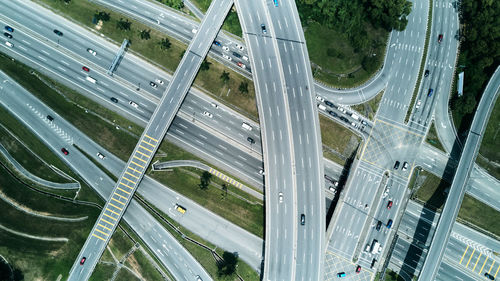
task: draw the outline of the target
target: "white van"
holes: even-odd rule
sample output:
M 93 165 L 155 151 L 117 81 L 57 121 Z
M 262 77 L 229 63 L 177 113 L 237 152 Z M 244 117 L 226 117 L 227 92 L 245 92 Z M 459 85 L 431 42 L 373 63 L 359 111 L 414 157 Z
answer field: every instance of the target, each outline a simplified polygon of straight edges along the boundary
M 96 79 L 93 78 L 89 76 L 88 77 L 87 75 L 86 80 L 94 84 L 96 83 Z
M 253 129 L 252 126 L 251 126 L 247 123 L 243 122 L 242 125 L 243 128 L 249 131 L 251 131 Z
M 318 104 L 318 108 L 323 111 L 326 111 L 326 107 L 322 104 Z
M 352 112 L 351 117 L 355 120 L 359 120 L 359 116 L 353 113 Z

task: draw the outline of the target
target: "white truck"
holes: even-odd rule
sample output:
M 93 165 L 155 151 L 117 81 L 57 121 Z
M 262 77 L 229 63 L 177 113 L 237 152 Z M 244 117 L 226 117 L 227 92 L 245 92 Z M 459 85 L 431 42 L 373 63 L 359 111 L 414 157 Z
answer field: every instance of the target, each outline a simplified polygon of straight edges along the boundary
M 382 249 L 381 245 L 375 238 L 372 243 L 372 248 L 371 253 L 374 254 L 380 253 Z
M 352 113 L 351 116 L 354 120 L 359 120 L 359 116 L 354 113 Z

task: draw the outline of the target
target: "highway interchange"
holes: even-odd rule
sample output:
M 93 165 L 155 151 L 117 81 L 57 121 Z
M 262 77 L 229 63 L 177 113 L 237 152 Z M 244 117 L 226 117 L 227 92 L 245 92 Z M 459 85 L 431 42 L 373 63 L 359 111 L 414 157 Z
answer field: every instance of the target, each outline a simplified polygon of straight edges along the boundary
M 432 74 L 442 71 L 441 75 L 431 75 L 431 79 L 425 80 L 417 98 L 424 100 L 420 110 L 414 109 L 410 120 L 420 120 L 416 122 L 410 122 L 408 127 L 402 125 L 408 106 L 409 100 L 414 90 L 405 84 L 415 84 L 418 71 L 418 67 L 409 67 L 419 64 L 422 54 L 425 31 L 421 21 L 426 22 L 426 13 L 429 8 L 425 6 L 425 2 L 419 3 L 415 6 L 409 20 L 420 24 L 410 24 L 405 32 L 399 33 L 393 32 L 389 41 L 390 46 L 383 69 L 376 78 L 368 83 L 370 91 L 376 94 L 379 90 L 377 85 L 391 85 L 386 90 L 374 123 L 366 126 L 371 130 L 362 131 L 360 124 L 350 127 L 368 141 L 362 157 L 355 167 L 355 172 L 351 174 L 348 184 L 351 188 L 344 194 L 342 210 L 349 208 L 357 210 L 340 212 L 340 218 L 344 214 L 354 215 L 354 217 L 345 221 L 355 222 L 341 231 L 348 234 L 343 239 L 333 240 L 329 247 L 334 251 L 351 259 L 355 251 L 361 252 L 360 246 L 356 244 L 359 239 L 369 241 L 376 238 L 380 241 L 388 238 L 387 231 L 383 232 L 366 233 L 363 238 L 364 227 L 373 226 L 373 222 L 367 218 L 374 216 L 386 222 L 390 217 L 390 211 L 383 207 L 389 199 L 393 199 L 396 214 L 404 201 L 405 191 L 409 173 L 401 173 L 388 179 L 383 176 L 384 168 L 391 169 L 395 159 L 402 156 L 401 151 L 387 159 L 370 156 L 370 152 L 374 154 L 384 151 L 388 149 L 380 146 L 381 139 L 374 139 L 376 135 L 383 135 L 389 131 L 389 135 L 396 136 L 400 140 L 404 139 L 416 144 L 426 133 L 435 107 L 434 103 L 444 104 L 439 101 L 446 95 L 433 95 L 438 101 L 426 98 L 428 87 L 435 87 L 436 91 L 449 93 L 446 88 L 440 89 L 438 87 L 449 87 L 447 82 L 452 73 L 453 69 L 448 69 L 445 63 L 437 63 L 430 60 L 434 53 L 443 53 L 448 49 L 446 57 L 447 60 L 453 59 L 456 54 L 456 41 L 450 36 L 445 36 L 444 44 L 440 45 L 434 44 L 430 49 L 428 65 L 441 65 L 440 70 L 432 69 Z M 23 8 L 31 10 L 41 16 L 31 18 L 32 23 L 26 22 L 26 18 L 20 12 L 18 5 L 12 5 L 8 20 L 3 13 L 1 19 L 5 19 L 7 24 L 23 26 L 27 33 L 24 38 L 22 32 L 16 34 L 16 48 L 25 49 L 21 52 L 16 54 L 20 59 L 27 60 L 38 68 L 50 66 L 51 75 L 57 75 L 59 80 L 78 88 L 101 103 L 118 111 L 140 124 L 144 125 L 150 119 L 154 109 L 161 96 L 161 92 L 169 85 L 170 76 L 167 74 L 157 75 L 163 71 L 153 71 L 145 63 L 139 64 L 139 69 L 135 62 L 141 60 L 129 59 L 132 55 L 127 54 L 115 74 L 116 78 L 112 79 L 106 76 L 103 70 L 107 67 L 105 61 L 111 61 L 118 47 L 113 45 L 108 42 L 90 34 L 85 30 L 73 24 L 72 29 L 78 32 L 65 32 L 64 40 L 58 40 L 57 45 L 51 28 L 42 29 L 43 25 L 54 25 L 48 17 L 36 12 L 30 4 Z M 218 158 L 218 164 L 229 168 L 228 170 L 243 174 L 248 179 L 252 179 L 253 183 L 263 189 L 262 177 L 258 172 L 262 167 L 262 160 L 266 166 L 266 176 L 283 175 L 292 170 L 293 163 L 303 158 L 299 158 L 301 153 L 305 155 L 315 154 L 314 152 L 302 151 L 295 152 L 296 147 L 277 147 L 271 148 L 264 139 L 270 137 L 277 128 L 288 127 L 287 123 L 293 123 L 292 128 L 300 128 L 304 120 L 298 120 L 293 125 L 294 119 L 290 117 L 294 111 L 304 112 L 308 111 L 307 116 L 317 116 L 310 111 L 315 106 L 313 93 L 313 99 L 309 100 L 309 104 L 305 103 L 303 108 L 291 108 L 285 112 L 286 117 L 281 121 L 272 119 L 272 112 L 271 116 L 265 117 L 266 112 L 259 108 L 263 132 L 259 132 L 257 124 L 251 123 L 254 128 L 251 133 L 256 141 L 255 146 L 249 146 L 245 138 L 249 133 L 241 130 L 241 122 L 248 120 L 238 115 L 229 108 L 224 109 L 219 107 L 214 115 L 221 114 L 215 118 L 207 118 L 201 114 L 197 117 L 198 125 L 194 126 L 188 119 L 197 113 L 207 109 L 214 111 L 212 104 L 214 101 L 199 95 L 188 95 L 170 129 L 168 138 L 199 149 L 199 145 L 192 141 L 196 135 L 203 135 L 207 138 L 207 131 L 218 132 L 218 136 L 209 135 L 208 139 L 219 139 L 220 143 L 213 146 L 218 146 L 222 143 L 227 143 L 226 149 L 234 149 L 235 153 L 245 153 L 243 157 L 254 164 L 239 168 L 224 163 L 236 163 L 229 158 L 228 154 L 235 155 L 239 154 L 228 153 L 223 160 L 213 154 L 214 149 L 206 149 L 200 152 L 209 155 L 212 150 L 211 158 Z M 292 91 L 302 88 L 304 92 L 309 89 L 313 90 L 312 83 L 312 78 L 310 74 L 297 76 L 296 74 L 309 72 L 308 63 L 304 62 L 295 65 L 302 69 L 293 75 L 290 66 L 292 62 L 300 61 L 304 54 L 305 45 L 295 51 L 299 53 L 290 52 L 289 56 L 286 56 L 288 44 L 268 39 L 269 36 L 261 36 L 260 24 L 256 26 L 253 21 L 258 21 L 255 17 L 260 18 L 258 11 L 254 14 L 239 15 L 245 33 L 244 38 L 247 43 L 252 65 L 249 69 L 258 69 L 258 65 L 255 65 L 255 58 L 276 56 L 276 52 L 282 56 L 271 64 L 278 66 L 280 79 L 285 79 L 287 87 L 277 91 L 282 92 Z M 298 255 L 305 261 L 306 253 L 318 252 L 310 249 L 314 247 L 311 243 L 315 241 L 321 246 L 320 240 L 325 238 L 320 235 L 318 239 L 310 238 L 322 232 L 313 229 L 321 229 L 321 224 L 325 222 L 319 216 L 315 216 L 316 222 L 307 216 L 307 226 L 311 231 L 311 236 L 307 236 L 305 227 L 303 234 L 297 233 L 291 241 L 277 239 L 279 233 L 275 238 L 267 236 L 273 233 L 266 231 L 266 241 L 272 246 L 266 248 L 266 257 L 270 254 L 281 255 L 280 259 L 284 264 L 287 258 L 292 258 Z M 300 264 L 294 265 L 286 271 L 282 271 L 276 255 L 276 261 L 265 259 L 266 264 L 263 268 L 273 272 L 266 272 L 270 279 L 295 279 L 310 278 L 312 273 L 321 274 L 321 270 L 310 270 Z M 289 9 L 272 10 L 273 23 L 269 22 L 266 26 L 267 32 L 272 33 L 269 37 L 281 38 L 293 38 L 303 43 L 303 35 L 301 30 L 293 32 L 289 30 L 285 32 L 276 27 L 280 24 L 273 21 L 286 22 L 298 18 L 293 8 Z M 286 96 L 289 100 L 292 95 L 285 95 L 282 100 L 266 101 L 261 99 L 270 98 L 266 95 L 259 95 L 259 91 L 266 92 L 266 85 L 272 85 L 272 78 L 276 73 L 266 74 L 264 70 L 254 74 L 254 80 L 257 86 L 262 85 L 257 91 L 258 104 L 296 104 L 293 100 L 287 101 Z M 391 192 L 389 196 L 382 200 L 374 198 L 362 198 L 351 195 L 362 191 L 356 190 L 356 186 L 365 187 L 360 183 L 367 181 L 376 188 L 381 185 L 379 197 L 389 184 Z M 292 165 L 279 167 L 283 171 L 273 171 L 273 165 L 269 165 L 269 155 L 278 154 L 286 155 L 287 150 L 297 153 L 294 159 L 290 159 L 282 162 L 283 164 L 290 163 Z M 298 214 L 292 217 L 281 214 L 279 209 L 265 211 L 277 212 L 270 217 L 275 217 L 284 224 L 282 230 L 294 232 L 299 219 Z M 294 194 L 293 190 L 285 191 L 285 198 L 284 207 L 297 205 L 306 207 L 313 199 L 307 199 L 303 196 Z M 453 7 L 448 7 L 445 3 L 435 5 L 443 9 L 434 10 L 433 14 L 438 20 L 432 20 L 451 30 L 456 27 L 447 24 L 446 12 L 452 11 Z M 134 88 L 141 83 L 136 81 L 149 81 L 147 80 L 160 79 L 165 82 L 165 86 L 161 86 L 156 90 L 143 91 L 138 95 Z M 98 69 L 94 75 L 98 82 L 96 86 L 90 85 L 80 86 L 87 83 L 84 79 L 81 71 L 76 71 L 83 65 L 91 65 L 91 70 Z M 275 188 L 271 184 L 265 183 L 265 193 L 271 196 L 267 199 L 274 203 L 270 206 L 279 206 L 277 195 L 274 191 L 280 190 L 277 183 Z M 308 180 L 300 179 L 304 182 L 318 181 L 321 177 L 323 161 L 316 161 L 314 170 L 320 174 Z M 317 93 L 338 103 L 333 90 L 323 92 L 316 86 Z M 323 188 L 319 188 L 315 194 L 304 193 L 304 195 L 315 197 L 318 202 L 324 202 Z M 286 250 L 286 244 L 307 240 L 309 244 L 299 246 L 298 250 L 294 248 Z M 290 143 L 301 143 L 302 138 L 288 130 L 288 134 L 285 134 L 285 139 L 296 138 Z M 346 94 L 345 96 L 357 101 L 368 99 L 358 91 L 358 95 Z M 319 204 L 310 204 L 316 207 L 309 212 L 321 214 L 326 209 Z M 98 50 L 98 56 L 91 56 L 86 50 L 89 42 L 93 42 L 91 48 Z M 361 254 L 360 258 L 364 268 L 368 268 L 370 261 L 366 258 L 366 254 Z M 125 164 L 122 162 L 115 165 L 113 172 L 119 174 Z M 311 126 L 310 136 L 314 136 L 319 140 L 318 130 Z M 131 108 L 127 101 L 133 100 L 140 105 L 137 109 Z M 266 7 L 262 6 L 257 10 L 262 10 L 262 15 L 269 19 L 270 15 L 266 11 Z M 246 2 L 237 2 L 238 10 L 251 9 L 244 6 Z M 114 105 L 110 100 L 111 97 L 120 97 L 120 102 Z M 313 262 L 311 254 L 310 265 L 322 266 L 319 260 Z M 32 37 L 38 38 L 36 49 L 28 42 L 34 42 Z M 406 157 L 410 158 L 418 154 L 416 150 L 412 150 Z M 438 158 L 445 162 L 450 159 L 441 153 Z M 223 131 L 210 129 L 224 127 L 232 129 Z M 263 123 L 263 120 L 273 120 L 276 124 Z M 337 112 L 338 116 L 343 114 L 336 109 L 329 108 L 330 111 Z M 262 133 L 263 147 L 260 147 L 261 139 L 258 133 Z M 262 240 L 256 239 L 257 243 L 262 249 Z M 290 183 L 300 180 L 291 176 Z M 186 33 L 192 36 L 191 29 L 185 29 Z M 380 200 L 379 204 L 372 209 L 372 204 Z M 342 243 L 342 248 L 335 248 L 335 244 Z M 321 186 L 320 181 L 309 186 Z M 305 213 L 305 211 L 294 210 L 296 214 Z M 436 15 L 437 11 L 444 13 L 442 17 Z M 401 57 L 409 58 L 409 60 L 401 62 Z M 443 164 L 431 163 L 438 167 L 443 167 Z M 251 172 L 242 172 L 252 166 Z M 484 192 L 484 188 L 478 188 L 478 193 Z M 305 200 L 302 202 L 293 203 L 296 199 Z M 426 82 L 437 86 L 424 86 Z M 45 50 L 39 48 L 40 45 L 47 46 Z M 437 36 L 431 33 L 431 41 Z M 491 204 L 498 204 L 497 200 L 492 200 Z M 63 57 L 64 60 L 54 59 L 54 57 Z M 492 185 L 478 183 L 477 186 Z M 280 115 L 278 106 L 275 114 Z M 348 126 L 355 120 L 349 119 Z M 307 132 L 304 127 L 298 131 Z M 454 60 L 450 60 L 450 65 L 454 65 Z M 248 249 L 249 254 L 256 249 Z M 148 87 L 147 83 L 142 82 L 144 87 Z M 275 176 L 280 179 L 288 176 Z M 241 120 L 233 123 L 234 118 Z M 63 26 L 72 26 L 65 22 Z M 73 59 L 78 53 L 78 60 Z M 289 186 L 285 181 L 282 186 Z M 337 226 L 333 229 L 341 229 L 342 227 Z M 408 76 L 409 81 L 402 80 Z M 223 118 L 225 114 L 232 117 Z M 363 249 L 365 243 L 361 242 L 361 246 Z M 441 58 L 433 58 L 439 62 Z M 184 136 L 188 132 L 193 135 Z M 319 142 L 315 146 L 318 151 Z M 74 77 L 80 77 L 76 82 Z M 282 84 L 274 86 L 281 88 Z M 29 121 L 25 124 L 35 124 Z M 140 186 L 145 185 L 145 179 Z M 343 243 L 346 239 L 351 242 Z M 272 48 L 266 46 L 271 43 Z M 391 67 L 398 67 L 396 71 Z M 97 151 L 104 151 L 100 147 Z M 97 149 L 94 143 L 93 150 Z M 54 152 L 60 149 L 55 147 Z M 314 276 L 313 281 L 319 278 Z M 426 148 L 430 153 L 432 149 Z M 273 242 L 272 238 L 279 240 Z M 436 27 L 433 23 L 432 30 Z M 440 112 L 438 107 L 435 112 Z M 192 87 L 191 92 L 196 91 Z M 327 116 L 333 116 L 322 112 Z M 445 139 L 451 139 L 450 135 Z M 361 238 L 356 234 L 362 234 Z M 456 20 L 455 16 L 451 21 Z M 54 37 L 48 40 L 49 36 Z M 62 51 L 60 47 L 65 47 Z M 54 51 L 58 55 L 53 55 Z M 397 73 L 393 77 L 392 73 Z M 304 234 L 304 238 L 299 236 Z M 310 228 L 309 223 L 313 224 Z M 492 183 L 498 184 L 498 181 Z M 127 213 L 132 211 L 128 209 Z M 196 23 L 195 27 L 199 28 Z M 344 115 L 349 118 L 348 114 Z M 186 108 L 184 112 L 182 108 Z

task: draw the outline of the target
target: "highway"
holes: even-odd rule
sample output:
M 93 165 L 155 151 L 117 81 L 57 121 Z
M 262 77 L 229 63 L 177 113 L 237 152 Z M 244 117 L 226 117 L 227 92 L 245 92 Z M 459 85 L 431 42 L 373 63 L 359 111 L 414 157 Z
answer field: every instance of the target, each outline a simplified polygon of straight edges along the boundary
M 126 209 L 146 171 L 153 157 L 172 122 L 193 81 L 206 54 L 232 4 L 230 0 L 213 1 L 207 14 L 192 42 L 191 42 L 175 72 L 173 77 L 148 123 L 128 161 L 126 167 L 120 175 L 112 193 L 84 245 L 74 263 L 67 280 L 87 280 L 90 276 Z M 80 261 L 82 256 L 87 256 L 87 264 L 82 271 Z
M 493 108 L 500 89 L 500 67 L 498 67 L 488 83 L 476 111 L 459 163 L 446 201 L 430 248 L 419 278 L 419 280 L 430 280 L 434 279 L 437 273 L 439 265 L 443 255 L 446 244 L 449 238 L 451 228 L 458 214 L 465 191 L 466 184 L 471 173 L 489 117 Z

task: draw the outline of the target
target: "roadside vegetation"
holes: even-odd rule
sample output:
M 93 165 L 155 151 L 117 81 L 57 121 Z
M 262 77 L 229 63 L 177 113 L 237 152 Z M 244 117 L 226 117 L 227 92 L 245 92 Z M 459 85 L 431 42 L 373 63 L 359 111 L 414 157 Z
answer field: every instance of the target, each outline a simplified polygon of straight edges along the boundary
M 480 149 L 476 161 L 479 165 L 486 169 L 490 175 L 494 176 L 496 179 L 500 180 L 500 150 L 498 146 L 500 142 L 500 99 L 497 99 L 495 106 L 493 109 L 482 140 Z
M 385 273 L 385 281 L 404 281 L 406 280 L 395 272 L 389 269 L 387 269 Z
M 444 148 L 441 143 L 438 137 L 435 125 L 435 121 L 434 123 L 433 121 L 427 135 L 426 136 L 426 142 L 442 151 L 443 152 L 445 152 Z
M 364 103 L 356 105 L 351 106 L 351 107 L 365 117 L 373 121 L 375 117 L 375 115 L 378 109 L 379 105 L 384 93 L 384 91 L 379 92 L 375 97 L 368 101 Z
M 343 166 L 344 166 L 348 158 L 350 158 L 360 145 L 361 139 L 350 130 L 343 126 L 320 114 L 319 116 L 321 136 L 323 147 L 323 156 L 328 159 Z

